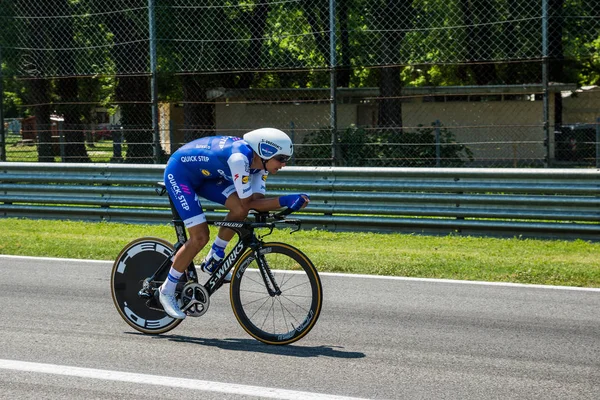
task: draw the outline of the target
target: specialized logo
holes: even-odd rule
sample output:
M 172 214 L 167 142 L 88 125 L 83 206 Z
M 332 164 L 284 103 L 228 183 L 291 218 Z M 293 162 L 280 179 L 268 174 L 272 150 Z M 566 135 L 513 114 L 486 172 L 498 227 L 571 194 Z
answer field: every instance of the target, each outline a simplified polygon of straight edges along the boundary
M 208 177 L 209 176 L 211 175 L 211 172 L 205 169 L 201 170 L 201 171 L 203 175 Z
M 220 226 L 236 228 L 240 228 L 244 226 L 244 224 L 243 222 L 239 222 L 221 221 L 215 221 L 214 224 L 216 226 Z
M 173 199 L 179 202 L 184 210 L 189 211 L 190 207 L 185 198 L 179 185 L 174 178 L 173 174 L 169 174 L 167 177 L 171 186 L 171 190 L 173 194 Z M 189 188 L 184 185 L 185 189 L 189 192 Z M 192 192 L 188 193 L 189 194 Z
M 282 147 L 275 143 L 267 140 L 263 140 L 263 142 L 274 147 L 279 150 L 282 150 Z
M 221 278 L 230 267 L 233 261 L 234 261 L 244 248 L 244 245 L 241 241 L 231 252 L 227 257 L 225 261 L 219 269 L 215 273 L 208 283 L 211 289 L 215 286 L 216 280 Z M 221 226 L 226 226 L 225 224 Z
M 234 181 L 237 181 L 238 177 L 239 179 L 239 174 L 235 174 L 234 177 Z
M 241 179 L 242 184 L 247 184 L 249 181 L 249 176 L 244 176 L 246 175 L 242 176 L 242 181 Z
M 269 158 L 273 156 L 279 151 L 282 149 L 278 146 L 267 141 L 264 141 L 259 144 L 259 147 L 260 155 Z

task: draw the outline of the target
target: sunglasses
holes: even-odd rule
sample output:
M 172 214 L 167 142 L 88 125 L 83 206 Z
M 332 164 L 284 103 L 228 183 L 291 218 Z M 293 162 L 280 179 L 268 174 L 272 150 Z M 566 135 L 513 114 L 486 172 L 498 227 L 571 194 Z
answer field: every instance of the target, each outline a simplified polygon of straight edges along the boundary
M 281 163 L 287 163 L 290 159 L 292 157 L 285 155 L 278 155 L 273 157 L 274 159 Z

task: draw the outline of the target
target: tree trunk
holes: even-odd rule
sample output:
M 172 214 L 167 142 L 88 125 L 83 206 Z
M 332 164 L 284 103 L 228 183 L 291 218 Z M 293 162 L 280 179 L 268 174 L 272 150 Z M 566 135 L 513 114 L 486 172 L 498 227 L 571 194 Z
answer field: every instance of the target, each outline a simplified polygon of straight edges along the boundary
M 379 127 L 396 128 L 398 133 L 402 130 L 403 123 L 402 114 L 402 105 L 401 98 L 402 92 L 401 71 L 402 67 L 385 67 L 381 69 L 380 82 L 380 94 L 381 98 L 379 108 Z
M 497 81 L 497 75 L 495 65 L 489 61 L 493 60 L 493 55 L 490 49 L 495 40 L 492 36 L 489 23 L 491 22 L 491 13 L 494 9 L 492 4 L 487 0 L 461 0 L 461 6 L 463 13 L 463 20 L 464 24 L 467 28 L 466 42 L 467 50 L 467 61 L 471 62 L 470 69 L 472 73 L 472 77 L 477 85 L 485 85 L 493 83 Z M 473 10 L 476 11 L 479 18 L 474 18 Z
M 35 117 L 35 125 L 37 140 L 38 162 L 54 162 L 54 153 L 52 145 L 52 135 L 50 125 L 50 84 L 48 80 L 45 76 L 46 58 L 46 53 L 42 50 L 32 50 L 28 55 L 28 57 L 24 57 L 22 67 L 24 71 L 31 79 L 27 80 L 27 85 L 29 94 L 27 100 Z M 44 20 L 38 17 L 41 12 L 41 8 L 35 8 L 27 15 L 33 17 L 29 23 L 28 30 L 28 41 L 32 49 L 43 49 L 47 47 L 46 38 L 46 25 Z M 28 10 L 30 5 L 25 2 L 19 2 L 18 9 L 24 10 Z
M 312 4 L 312 1 L 304 0 L 300 2 L 305 17 L 311 28 L 312 33 L 317 49 L 326 61 L 328 61 L 330 52 L 329 45 L 329 39 L 328 35 L 329 27 L 329 22 L 328 13 L 326 14 Z
M 75 58 L 72 50 L 61 51 L 61 70 L 57 72 L 65 78 L 58 79 L 56 84 L 57 92 L 61 103 L 67 103 L 58 107 L 58 112 L 63 115 L 64 119 L 63 125 L 65 158 L 67 162 L 74 162 L 79 163 L 86 162 L 90 162 L 85 145 L 85 137 L 81 125 L 81 107 L 77 104 L 79 99 L 78 94 L 78 81 L 76 77 L 75 64 Z M 72 21 L 72 18 L 58 18 L 54 21 L 58 26 L 53 30 L 54 34 L 52 40 L 55 48 L 63 48 L 70 49 L 75 47 Z M 61 16 L 70 15 L 71 11 L 68 0 L 61 0 L 53 10 L 56 16 Z
M 214 135 L 215 131 L 215 108 L 214 103 L 208 101 L 206 94 L 207 81 L 206 77 L 202 75 L 198 76 L 186 75 L 183 78 L 184 116 L 184 142 L 188 142 L 198 138 Z
M 127 149 L 125 162 L 130 163 L 153 163 L 153 146 L 152 114 L 149 78 L 145 76 L 119 76 L 115 96 L 118 102 L 121 103 L 121 124 L 123 127 L 124 139 L 127 144 Z
M 549 82 L 563 83 L 567 80 L 564 75 L 564 52 L 562 40 L 564 24 L 564 19 L 562 13 L 564 4 L 564 0 L 549 0 L 549 24 L 548 31 L 549 59 Z M 554 129 L 559 131 L 563 123 L 563 118 L 562 114 L 563 104 L 561 93 L 554 93 Z
M 153 139 L 151 99 L 149 77 L 149 58 L 147 37 L 143 37 L 136 27 L 136 21 L 127 17 L 122 13 L 116 13 L 107 18 L 108 25 L 114 36 L 115 45 L 112 52 L 118 76 L 115 97 L 121 112 L 121 124 L 123 128 L 125 142 L 127 143 L 127 151 L 125 161 L 129 163 L 153 163 Z M 115 9 L 119 9 L 121 3 L 115 2 Z
M 248 88 L 251 86 L 254 76 L 254 72 L 260 67 L 262 52 L 264 31 L 265 33 L 267 19 L 270 7 L 268 3 L 260 3 L 255 6 L 247 24 L 250 31 L 251 37 L 250 43 L 247 51 L 246 60 L 243 66 L 249 70 L 241 74 L 240 80 L 237 85 L 238 88 Z
M 60 101 L 67 104 L 58 107 L 59 112 L 63 115 L 64 119 L 63 128 L 65 156 L 67 162 L 81 163 L 90 162 L 85 145 L 85 138 L 81 123 L 81 109 L 76 103 L 78 100 L 78 85 L 77 78 L 71 77 L 63 78 L 57 80 L 56 88 Z
M 405 35 L 405 31 L 410 25 L 410 16 L 412 8 L 412 0 L 385 0 L 379 15 L 379 26 L 385 28 L 381 38 L 380 52 L 381 63 L 390 65 L 381 69 L 379 86 L 381 98 L 379 102 L 379 127 L 392 128 L 395 133 L 401 133 L 403 124 L 401 96 L 402 94 L 401 67 L 400 51 Z
M 337 78 L 337 87 L 350 87 L 350 82 L 352 70 L 351 65 L 351 47 L 349 41 L 349 29 L 348 25 L 349 19 L 349 0 L 338 0 L 338 18 L 340 29 L 341 62 L 338 63 Z
M 37 138 L 38 162 L 54 162 L 55 153 L 52 143 L 52 136 L 50 116 L 50 110 L 49 81 L 44 78 L 39 78 L 28 81 L 30 94 L 29 101 L 33 105 L 32 110 L 35 117 L 35 123 Z

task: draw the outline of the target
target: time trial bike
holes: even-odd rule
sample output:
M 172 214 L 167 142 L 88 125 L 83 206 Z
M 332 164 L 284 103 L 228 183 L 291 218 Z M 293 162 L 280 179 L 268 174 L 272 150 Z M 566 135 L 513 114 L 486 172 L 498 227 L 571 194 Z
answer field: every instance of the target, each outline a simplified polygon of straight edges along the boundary
M 285 243 L 263 241 L 275 228 L 286 225 L 293 227 L 292 233 L 300 229 L 300 220 L 289 218 L 290 208 L 278 213 L 257 212 L 253 214 L 255 221 L 212 221 L 208 223 L 218 227 L 227 227 L 236 232 L 238 240 L 218 267 L 204 283 L 200 282 L 194 262 L 190 264 L 177 285 L 176 294 L 180 307 L 188 317 L 199 317 L 205 314 L 209 308 L 211 295 L 221 288 L 229 271 L 233 270 L 230 286 L 230 302 L 237 321 L 249 335 L 264 343 L 276 345 L 290 344 L 306 336 L 318 320 L 322 306 L 323 298 L 321 281 L 317 270 L 309 258 L 297 248 Z M 153 237 L 142 237 L 127 244 L 115 260 L 111 275 L 111 292 L 114 303 L 121 317 L 135 330 L 148 334 L 160 334 L 170 331 L 180 324 L 183 320 L 170 317 L 163 309 L 158 299 L 158 289 L 167 277 L 174 255 L 187 240 L 185 227 L 169 196 L 177 242 L 173 245 L 164 239 Z M 158 195 L 166 194 L 165 185 L 159 182 Z

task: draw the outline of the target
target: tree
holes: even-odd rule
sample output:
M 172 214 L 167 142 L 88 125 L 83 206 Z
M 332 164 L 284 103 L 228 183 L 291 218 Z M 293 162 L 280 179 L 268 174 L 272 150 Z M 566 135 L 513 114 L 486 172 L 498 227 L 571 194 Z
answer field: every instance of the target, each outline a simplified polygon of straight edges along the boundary
M 212 16 L 215 21 L 219 20 L 222 26 L 227 24 L 222 13 L 217 10 L 199 7 L 185 8 L 177 8 L 173 11 L 174 19 L 170 16 L 164 15 L 163 23 L 172 29 L 169 35 L 180 40 L 180 44 L 168 48 L 179 62 L 178 66 L 174 65 L 176 72 L 185 71 L 180 80 L 182 88 L 184 115 L 184 143 L 201 137 L 213 135 L 216 127 L 215 114 L 215 105 L 207 98 L 207 90 L 213 85 L 220 86 L 209 72 L 217 69 L 218 45 L 215 40 L 216 31 L 203 28 L 210 25 L 209 21 Z M 219 14 L 221 18 L 216 18 Z
M 72 50 L 75 46 L 73 27 L 73 18 L 64 18 L 64 16 L 71 15 L 72 11 L 69 0 L 60 0 L 52 10 L 56 18 L 51 20 L 54 25 L 52 40 L 54 48 L 62 48 L 60 59 L 61 70 L 57 71 L 58 76 L 63 76 L 56 80 L 56 89 L 59 100 L 62 105 L 57 108 L 57 112 L 63 115 L 64 119 L 63 127 L 64 131 L 64 146 L 67 162 L 90 162 L 85 145 L 85 137 L 81 128 L 82 108 L 79 104 L 77 72 L 75 68 L 75 58 Z
M 215 133 L 216 124 L 214 100 L 207 97 L 207 91 L 214 88 L 230 89 L 235 88 L 245 89 L 251 87 L 258 75 L 263 59 L 263 46 L 268 17 L 271 9 L 268 2 L 246 3 L 239 2 L 236 7 L 190 7 L 164 8 L 161 32 L 177 41 L 175 45 L 165 40 L 161 48 L 169 57 L 178 61 L 169 63 L 165 68 L 174 72 L 184 72 L 180 78 L 184 109 L 184 142 Z M 215 26 L 213 30 L 204 28 L 208 26 Z
M 495 8 L 492 0 L 461 0 L 460 4 L 463 17 L 463 22 L 467 30 L 465 40 L 467 50 L 466 55 L 466 61 L 470 63 L 469 67 L 476 85 L 483 85 L 496 83 L 497 79 L 495 66 L 492 62 L 494 58 L 492 50 L 495 41 L 492 34 L 492 28 L 491 23 L 494 22 L 494 14 Z
M 31 7 L 28 1 L 22 0 L 17 3 L 16 9 L 21 11 L 23 16 L 30 17 L 22 20 L 24 34 L 21 39 L 31 50 L 22 55 L 20 69 L 20 74 L 26 77 L 27 101 L 35 118 L 35 126 L 37 138 L 38 162 L 54 162 L 54 153 L 52 145 L 52 135 L 50 123 L 50 82 L 45 73 L 47 62 L 45 49 L 48 45 L 48 41 L 45 22 L 43 18 L 45 10 L 41 7 Z
M 247 27 L 246 29 L 250 32 L 250 40 L 247 48 L 243 65 L 247 70 L 241 74 L 236 87 L 241 88 L 248 88 L 253 84 L 255 73 L 253 72 L 259 70 L 263 56 L 263 40 L 267 26 L 267 20 L 271 8 L 268 2 L 261 2 L 255 5 L 249 13 L 249 17 L 243 19 Z
M 381 98 L 379 102 L 379 127 L 396 128 L 399 132 L 402 128 L 402 106 L 401 102 L 402 88 L 401 73 L 402 69 L 400 55 L 400 50 L 407 31 L 411 27 L 412 7 L 413 0 L 382 0 L 375 14 L 377 18 L 373 21 L 378 28 L 382 30 L 379 49 L 381 62 L 388 65 L 380 70 L 379 90 Z
M 127 147 L 126 162 L 131 163 L 153 163 L 153 139 L 151 98 L 150 94 L 148 36 L 144 36 L 141 32 L 147 32 L 147 10 L 127 10 L 128 1 L 112 1 L 106 6 L 112 10 L 118 10 L 106 16 L 106 22 L 114 38 L 112 56 L 118 78 L 115 90 L 115 101 L 120 105 L 121 122 Z

